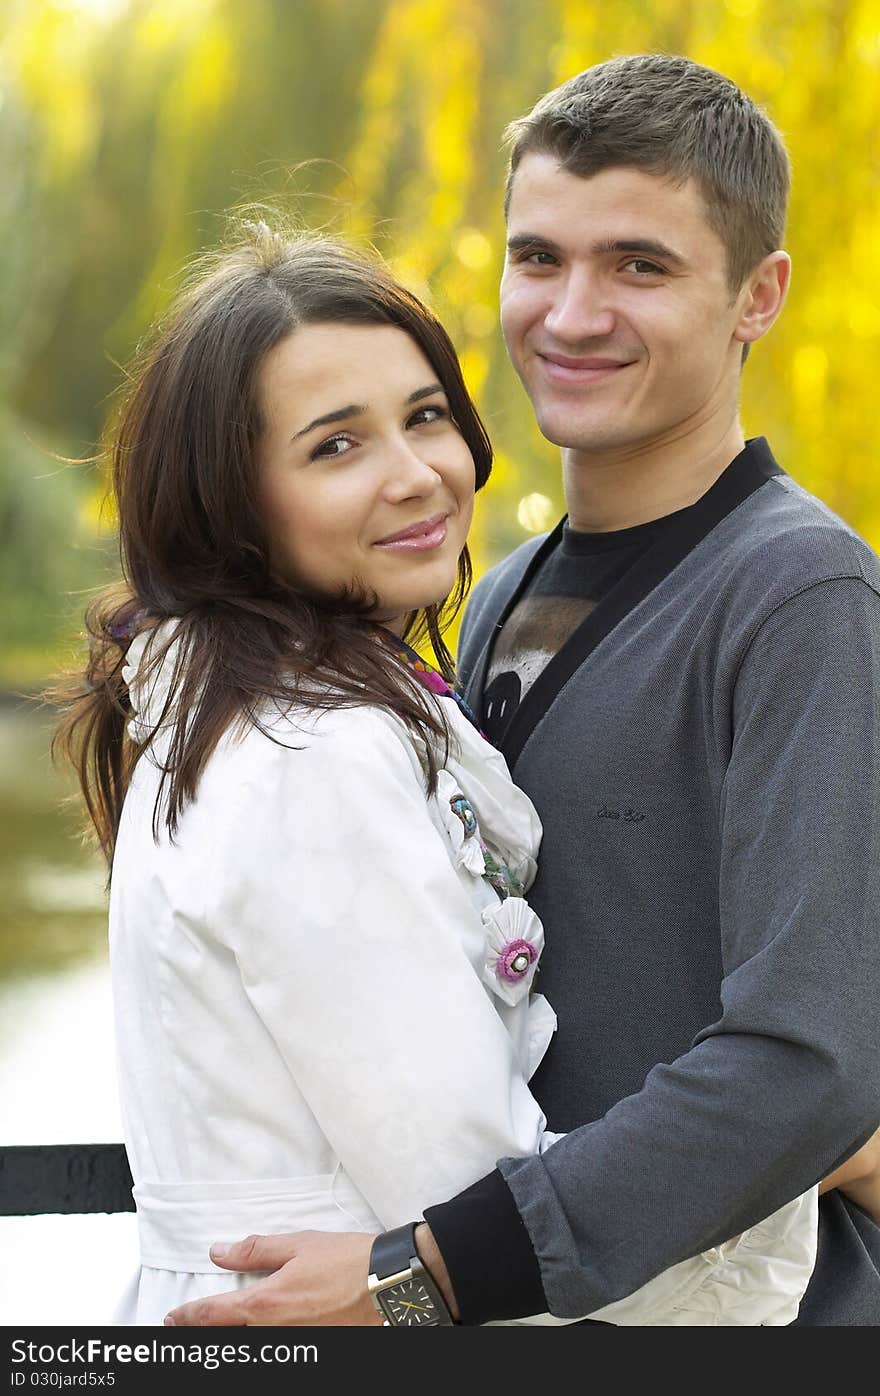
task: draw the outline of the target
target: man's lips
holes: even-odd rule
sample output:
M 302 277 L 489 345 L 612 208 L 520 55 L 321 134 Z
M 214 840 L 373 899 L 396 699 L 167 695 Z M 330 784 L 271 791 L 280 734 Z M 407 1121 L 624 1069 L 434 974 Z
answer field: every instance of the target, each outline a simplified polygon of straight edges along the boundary
M 377 541 L 375 546 L 411 551 L 429 550 L 437 547 L 445 541 L 447 533 L 446 522 L 448 515 L 440 512 L 405 529 Z
M 613 376 L 631 365 L 632 360 L 620 360 L 605 356 L 591 356 L 577 357 L 553 353 L 540 353 L 536 354 L 549 378 L 554 381 L 576 383 L 589 383 Z

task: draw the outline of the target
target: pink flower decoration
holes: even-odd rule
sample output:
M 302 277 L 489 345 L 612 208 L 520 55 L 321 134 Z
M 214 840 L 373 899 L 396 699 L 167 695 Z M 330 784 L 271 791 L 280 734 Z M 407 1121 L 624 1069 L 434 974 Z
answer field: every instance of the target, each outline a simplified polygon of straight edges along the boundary
M 529 971 L 532 965 L 538 959 L 538 954 L 534 946 L 524 939 L 518 938 L 506 943 L 498 957 L 495 969 L 496 974 L 510 983 L 518 983 Z
M 482 918 L 486 931 L 486 951 L 482 975 L 483 981 L 491 991 L 511 1006 L 527 997 L 544 943 L 543 928 L 539 919 L 523 898 L 510 896 L 499 906 L 482 911 Z

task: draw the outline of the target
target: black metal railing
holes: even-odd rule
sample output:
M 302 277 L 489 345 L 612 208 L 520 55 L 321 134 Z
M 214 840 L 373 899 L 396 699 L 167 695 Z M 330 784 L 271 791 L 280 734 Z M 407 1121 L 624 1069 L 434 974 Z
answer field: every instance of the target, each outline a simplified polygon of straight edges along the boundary
M 132 1192 L 133 1181 L 123 1144 L 66 1144 L 49 1146 L 0 1146 L 0 1216 L 26 1216 L 48 1214 L 76 1214 L 133 1212 L 135 1208 Z

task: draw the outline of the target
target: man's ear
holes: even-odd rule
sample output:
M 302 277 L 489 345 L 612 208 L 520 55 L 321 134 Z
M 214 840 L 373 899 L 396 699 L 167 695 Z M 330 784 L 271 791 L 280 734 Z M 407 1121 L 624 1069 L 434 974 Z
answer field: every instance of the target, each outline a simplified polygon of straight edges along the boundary
M 789 255 L 782 251 L 775 251 L 764 258 L 750 273 L 739 294 L 740 312 L 733 335 L 734 339 L 748 345 L 762 337 L 771 327 L 781 311 L 790 281 L 791 263 Z

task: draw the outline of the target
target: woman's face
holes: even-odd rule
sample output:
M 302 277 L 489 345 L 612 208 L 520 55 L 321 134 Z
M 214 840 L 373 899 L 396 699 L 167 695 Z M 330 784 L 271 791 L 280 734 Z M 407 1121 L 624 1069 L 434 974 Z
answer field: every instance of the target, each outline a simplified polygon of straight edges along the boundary
M 258 391 L 265 426 L 259 445 L 260 495 L 275 567 L 304 590 L 330 595 L 353 585 L 377 594 L 376 620 L 398 622 L 407 612 L 441 600 L 452 590 L 472 516 L 475 481 L 473 457 L 449 414 L 448 401 L 435 371 L 414 339 L 395 326 L 323 323 L 301 326 L 268 353 L 259 376 Z

